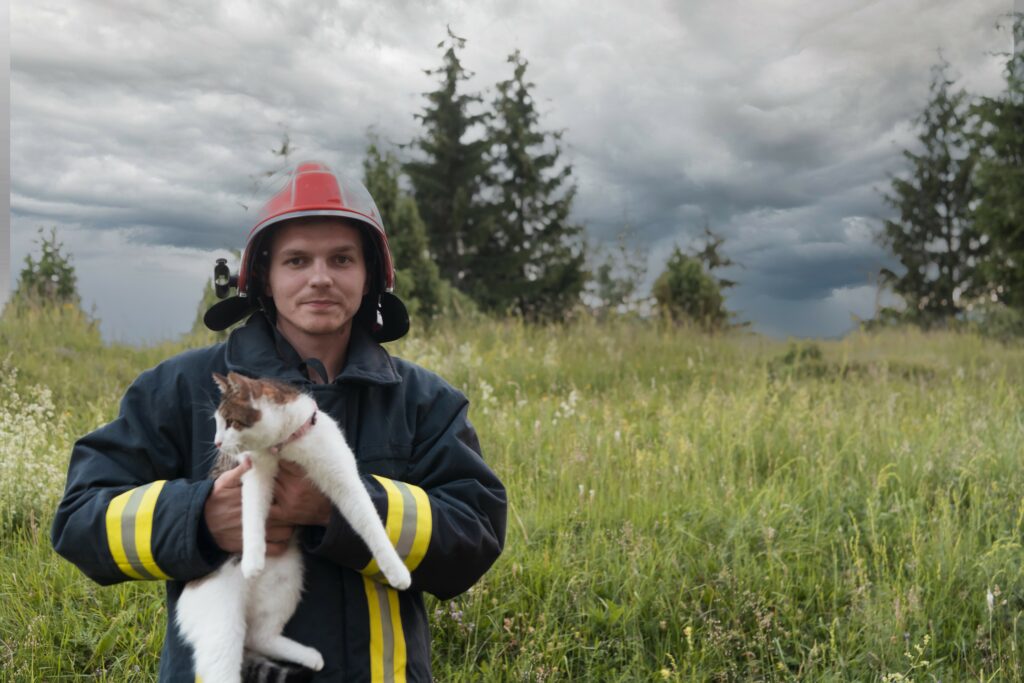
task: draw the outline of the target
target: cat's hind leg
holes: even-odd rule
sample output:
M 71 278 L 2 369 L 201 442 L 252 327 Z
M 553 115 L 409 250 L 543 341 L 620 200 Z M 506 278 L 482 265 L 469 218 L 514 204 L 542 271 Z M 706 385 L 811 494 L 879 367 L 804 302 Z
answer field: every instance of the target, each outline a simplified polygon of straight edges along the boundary
M 303 566 L 301 553 L 294 540 L 285 553 L 277 558 L 268 558 L 265 571 L 253 580 L 250 586 L 251 597 L 247 609 L 249 628 L 246 639 L 246 645 L 250 650 L 273 659 L 295 663 L 317 671 L 321 670 L 324 664 L 322 656 L 317 650 L 281 635 L 284 627 L 293 614 L 299 602 L 302 588 Z
M 319 651 L 314 648 L 301 644 L 283 635 L 278 634 L 274 636 L 266 635 L 258 636 L 254 634 L 248 639 L 247 644 L 249 649 L 267 657 L 281 661 L 295 663 L 314 671 L 321 671 L 324 666 L 324 660 Z
M 367 545 L 380 570 L 390 585 L 399 590 L 406 590 L 411 584 L 411 574 L 391 542 L 368 493 L 359 479 L 343 481 L 344 491 L 343 495 L 333 501 L 343 516 Z
M 411 575 L 389 538 L 376 509 L 358 473 L 354 456 L 342 437 L 339 442 L 344 451 L 333 456 L 331 452 L 317 453 L 315 457 L 308 457 L 301 463 L 306 469 L 311 479 L 332 502 L 354 530 L 366 544 L 384 576 L 393 587 L 403 591 L 411 585 Z
M 229 560 L 222 567 L 206 577 L 187 584 L 176 605 L 176 621 L 184 640 L 192 647 L 196 675 L 203 681 L 221 683 L 241 683 L 241 672 L 243 660 L 243 645 L 246 631 L 245 618 L 245 584 L 236 560 Z

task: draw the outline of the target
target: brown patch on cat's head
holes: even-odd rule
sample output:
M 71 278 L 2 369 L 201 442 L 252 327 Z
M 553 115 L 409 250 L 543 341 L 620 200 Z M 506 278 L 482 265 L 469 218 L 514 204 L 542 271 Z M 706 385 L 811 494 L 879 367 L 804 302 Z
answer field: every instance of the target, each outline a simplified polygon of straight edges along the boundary
M 254 380 L 257 386 L 255 388 L 259 390 L 261 396 L 276 404 L 284 404 L 293 400 L 299 396 L 300 392 L 292 386 L 274 380 L 264 379 L 262 380 Z
M 249 378 L 234 372 L 229 372 L 227 378 L 215 372 L 213 376 L 222 393 L 222 401 L 218 409 L 228 425 L 243 428 L 250 426 L 260 419 L 260 410 L 254 407 L 254 402 L 259 398 L 264 398 L 276 404 L 285 404 L 299 396 L 300 392 L 292 386 L 274 380 Z
M 251 426 L 260 419 L 261 413 L 253 404 L 256 395 L 254 383 L 258 382 L 231 371 L 227 377 L 214 373 L 213 377 L 222 392 L 222 398 L 218 411 L 225 421 L 229 428 L 243 429 Z

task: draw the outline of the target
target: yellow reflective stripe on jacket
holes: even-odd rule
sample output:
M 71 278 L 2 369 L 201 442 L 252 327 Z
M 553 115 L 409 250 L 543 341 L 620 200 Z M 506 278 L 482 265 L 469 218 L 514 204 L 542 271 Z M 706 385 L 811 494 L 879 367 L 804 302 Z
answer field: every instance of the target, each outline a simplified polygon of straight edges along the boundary
M 406 646 L 400 613 L 398 591 L 368 577 L 364 577 L 364 586 L 368 600 L 370 635 L 370 663 L 371 683 L 406 683 Z
M 384 489 L 387 495 L 388 505 L 385 525 L 389 538 L 410 572 L 416 569 L 425 555 L 429 544 L 432 531 L 432 514 L 428 496 L 422 488 L 403 482 L 373 475 Z M 376 559 L 371 559 L 367 566 L 361 570 L 363 574 L 383 581 Z
M 105 519 L 108 543 L 111 554 L 119 569 L 132 579 L 171 579 L 156 563 L 152 551 L 152 529 L 156 503 L 166 481 L 156 481 L 125 492 L 114 498 L 108 505 Z
M 410 492 L 414 500 L 414 506 L 416 510 L 415 531 L 414 539 L 408 554 L 403 556 L 408 569 L 412 571 L 418 567 L 426 553 L 429 544 L 432 531 L 432 513 L 428 497 L 425 491 L 419 487 L 410 485 L 405 485 Z

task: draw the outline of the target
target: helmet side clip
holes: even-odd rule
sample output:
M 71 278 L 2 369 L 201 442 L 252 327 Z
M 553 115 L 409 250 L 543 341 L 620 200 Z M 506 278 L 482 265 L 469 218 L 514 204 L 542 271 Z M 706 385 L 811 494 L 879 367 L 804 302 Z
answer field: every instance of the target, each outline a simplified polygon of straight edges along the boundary
M 214 270 L 214 284 L 215 294 L 218 299 L 226 299 L 230 294 L 230 289 L 238 287 L 238 275 L 231 274 L 225 258 L 217 258 Z

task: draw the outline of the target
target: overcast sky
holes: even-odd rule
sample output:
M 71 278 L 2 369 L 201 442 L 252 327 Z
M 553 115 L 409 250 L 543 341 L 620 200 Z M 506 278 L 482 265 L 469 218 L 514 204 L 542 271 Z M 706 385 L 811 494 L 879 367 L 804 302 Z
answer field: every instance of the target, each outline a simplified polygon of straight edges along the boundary
M 996 21 L 1013 7 L 1010 0 L 894 0 L 882 2 L 797 0 L 596 2 L 592 0 L 303 2 L 13 0 L 11 7 L 11 283 L 42 226 L 54 226 L 73 257 L 86 307 L 95 309 L 106 339 L 137 342 L 173 337 L 189 329 L 214 258 L 242 245 L 261 197 L 251 175 L 274 164 L 273 149 L 287 130 L 295 148 L 293 159 L 315 158 L 357 175 L 370 129 L 389 143 L 405 143 L 417 135 L 416 114 L 435 83 L 423 70 L 439 65 L 446 24 L 467 40 L 462 63 L 476 74 L 467 87 L 493 95 L 493 84 L 510 76 L 506 56 L 518 47 L 529 62 L 545 129 L 565 129 L 566 156 L 579 188 L 574 212 L 594 244 L 612 243 L 625 224 L 648 256 L 649 280 L 659 273 L 673 245 L 688 246 L 706 222 L 726 238 L 726 254 L 744 267 L 726 273 L 741 284 L 728 292 L 727 304 L 758 331 L 777 336 L 835 336 L 851 329 L 851 314 L 870 318 L 877 298 L 874 275 L 890 261 L 873 239 L 887 210 L 881 198 L 889 174 L 902 171 L 901 150 L 914 144 L 914 118 L 926 102 L 930 70 L 941 50 L 962 86 L 980 95 L 999 91 L 1004 52 L 1012 48 L 1009 30 Z

